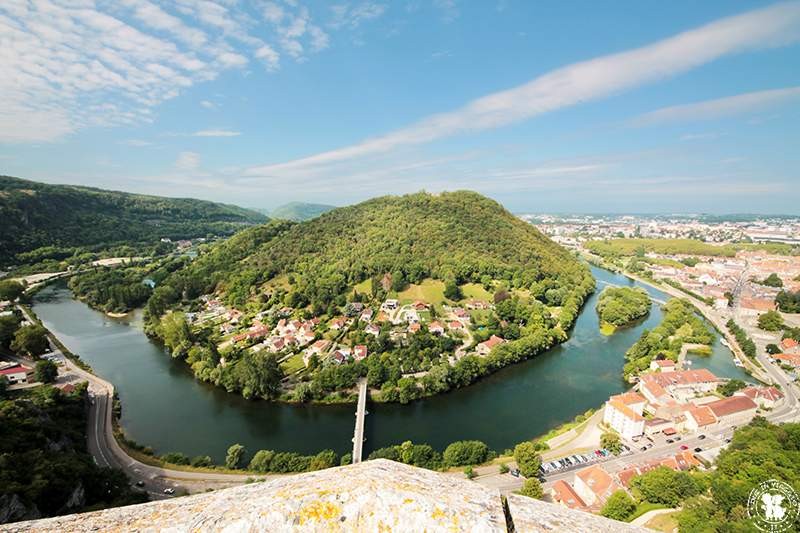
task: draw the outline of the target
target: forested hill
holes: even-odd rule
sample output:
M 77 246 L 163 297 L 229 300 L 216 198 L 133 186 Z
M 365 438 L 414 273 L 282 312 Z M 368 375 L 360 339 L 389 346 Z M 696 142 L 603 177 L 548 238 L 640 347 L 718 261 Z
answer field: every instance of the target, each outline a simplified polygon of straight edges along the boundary
M 306 203 L 298 202 L 291 202 L 275 209 L 268 213 L 271 218 L 275 219 L 297 221 L 304 221 L 313 219 L 330 210 L 335 209 L 335 206 L 323 204 Z
M 135 241 L 144 242 L 156 241 L 164 237 L 175 239 L 199 237 L 209 234 L 229 234 L 245 225 L 264 222 L 267 218 L 255 212 L 234 206 L 192 199 L 178 199 L 142 195 L 77 186 L 44 184 L 0 175 L 0 264 L 11 262 L 16 254 L 47 246 L 81 246 Z
M 532 226 L 514 216 L 494 201 L 475 193 L 463 191 L 436 195 L 424 193 L 376 198 L 353 206 L 338 208 L 304 223 L 277 222 L 247 230 L 220 244 L 171 279 L 154 297 L 151 312 L 157 314 L 181 295 L 198 295 L 219 289 L 230 303 L 242 306 L 247 300 L 270 291 L 263 285 L 284 274 L 282 288 L 287 286 L 287 303 L 294 307 L 309 305 L 325 309 L 330 303 L 342 301 L 354 285 L 371 278 L 373 287 L 390 277 L 394 286 L 418 282 L 428 277 L 458 284 L 496 280 L 511 288 L 522 288 L 549 305 L 561 307 L 565 324 L 570 324 L 586 295 L 595 286 L 589 270 L 568 252 L 551 241 Z

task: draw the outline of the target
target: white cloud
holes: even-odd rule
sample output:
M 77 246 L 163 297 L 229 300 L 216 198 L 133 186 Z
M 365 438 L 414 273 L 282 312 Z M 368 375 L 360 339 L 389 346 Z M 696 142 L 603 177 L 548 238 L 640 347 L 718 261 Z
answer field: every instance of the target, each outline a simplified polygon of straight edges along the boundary
M 207 109 L 213 110 L 217 109 L 217 105 L 211 101 L 207 100 L 204 100 L 200 102 L 201 106 Z
M 143 147 L 150 146 L 154 143 L 139 139 L 128 139 L 130 140 L 121 141 L 119 144 L 126 146 L 137 147 Z
M 195 171 L 199 166 L 200 160 L 200 156 L 197 152 L 185 151 L 180 153 L 179 153 L 174 165 L 175 168 L 180 171 Z
M 96 2 L 88 0 L 2 0 L 0 7 L 0 142 L 51 141 L 87 127 L 129 125 L 153 122 L 155 107 L 197 84 L 213 80 L 226 71 L 243 69 L 254 59 L 271 73 L 280 67 L 282 53 L 301 62 L 330 45 L 330 37 L 314 21 L 309 9 L 293 1 L 264 3 L 261 17 L 255 17 L 247 3 L 230 0 L 125 0 Z
M 366 1 L 352 5 L 348 3 L 334 5 L 330 8 L 333 15 L 332 19 L 328 24 L 331 28 L 338 29 L 344 28 L 355 29 L 359 27 L 363 22 L 377 18 L 383 15 L 388 7 L 384 4 L 370 1 Z
M 382 153 L 401 147 L 426 143 L 457 134 L 481 131 L 522 121 L 549 112 L 602 98 L 682 73 L 729 54 L 751 50 L 786 45 L 800 39 L 800 2 L 784 3 L 726 18 L 643 47 L 574 64 L 554 70 L 518 87 L 488 95 L 473 101 L 457 110 L 428 117 L 408 127 L 346 147 L 283 163 L 251 168 L 246 172 L 250 175 L 272 175 L 289 169 L 296 170 Z
M 193 136 L 198 137 L 232 137 L 241 135 L 241 132 L 236 131 L 224 130 L 215 130 L 203 130 L 193 133 Z
M 787 88 L 758 91 L 694 103 L 667 107 L 643 114 L 631 121 L 633 125 L 642 126 L 665 123 L 717 119 L 761 110 L 800 98 L 800 87 L 789 87 Z

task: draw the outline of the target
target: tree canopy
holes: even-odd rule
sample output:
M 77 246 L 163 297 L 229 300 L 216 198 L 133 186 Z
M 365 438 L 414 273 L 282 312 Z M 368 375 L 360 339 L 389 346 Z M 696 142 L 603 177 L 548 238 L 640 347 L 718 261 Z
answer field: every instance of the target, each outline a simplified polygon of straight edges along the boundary
M 650 297 L 646 290 L 638 287 L 606 287 L 599 296 L 596 310 L 601 320 L 615 326 L 623 326 L 648 314 L 651 304 Z

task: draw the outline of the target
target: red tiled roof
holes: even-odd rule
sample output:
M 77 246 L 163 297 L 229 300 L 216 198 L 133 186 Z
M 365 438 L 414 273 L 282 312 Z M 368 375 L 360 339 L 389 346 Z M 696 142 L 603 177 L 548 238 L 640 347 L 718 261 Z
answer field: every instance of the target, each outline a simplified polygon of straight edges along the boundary
M 32 371 L 28 368 L 20 365 L 17 365 L 12 367 L 0 370 L 0 375 L 4 375 L 17 374 L 22 372 L 26 373 Z
M 563 480 L 559 480 L 554 483 L 552 487 L 553 494 L 553 498 L 556 502 L 561 503 L 572 509 L 577 509 L 586 507 L 586 505 L 580 497 L 570 485 Z
M 716 417 L 713 415 L 715 414 L 709 407 L 705 406 L 701 406 L 688 409 L 688 412 L 696 422 L 699 427 L 703 427 L 712 424 L 716 423 Z
M 706 407 L 710 408 L 717 417 L 725 416 L 752 409 L 756 409 L 757 405 L 751 399 L 746 396 L 731 396 L 733 397 L 726 398 L 709 403 Z

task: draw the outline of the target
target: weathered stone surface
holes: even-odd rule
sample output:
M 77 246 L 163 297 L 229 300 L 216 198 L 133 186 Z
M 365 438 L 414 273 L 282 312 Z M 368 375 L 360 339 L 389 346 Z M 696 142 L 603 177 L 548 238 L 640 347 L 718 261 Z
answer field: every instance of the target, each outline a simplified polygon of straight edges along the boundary
M 19 532 L 62 532 L 105 531 L 145 532 L 156 531 L 176 532 L 201 531 L 250 532 L 311 531 L 472 531 L 476 532 L 507 531 L 507 525 L 500 494 L 470 481 L 386 460 L 375 460 L 352 465 L 197 495 L 89 513 L 0 526 L 0 531 Z M 512 496 L 509 501 L 517 531 L 642 531 L 625 525 L 538 501 Z
M 508 509 L 516 532 L 568 532 L 595 533 L 624 533 L 645 532 L 645 529 L 608 519 L 588 513 L 573 511 L 559 505 L 548 503 L 523 496 L 512 494 L 507 497 Z

